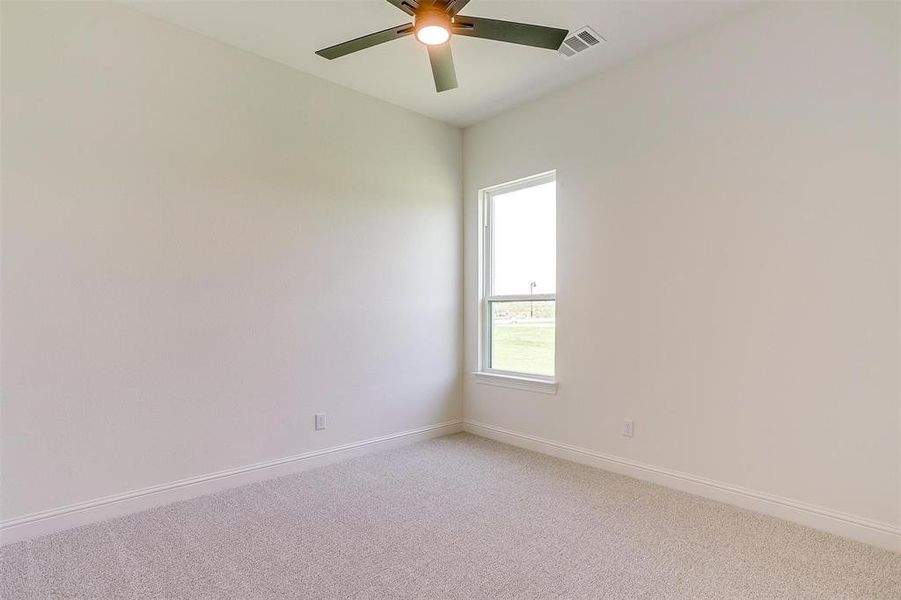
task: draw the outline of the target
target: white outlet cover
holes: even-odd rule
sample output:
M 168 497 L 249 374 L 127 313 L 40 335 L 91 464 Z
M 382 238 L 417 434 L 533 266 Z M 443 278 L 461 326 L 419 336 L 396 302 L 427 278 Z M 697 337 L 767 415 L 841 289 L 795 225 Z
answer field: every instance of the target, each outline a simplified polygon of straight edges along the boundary
M 626 437 L 630 437 L 630 438 L 634 436 L 634 422 L 630 419 L 624 420 L 623 431 L 623 436 Z
M 317 413 L 314 415 L 315 429 L 318 430 L 322 430 L 326 429 L 326 413 Z

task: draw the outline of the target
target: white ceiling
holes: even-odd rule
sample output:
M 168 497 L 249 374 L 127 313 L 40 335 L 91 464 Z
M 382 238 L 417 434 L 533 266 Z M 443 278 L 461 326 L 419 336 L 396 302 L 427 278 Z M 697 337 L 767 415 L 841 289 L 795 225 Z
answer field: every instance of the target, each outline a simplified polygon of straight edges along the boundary
M 559 0 L 527 1 L 472 0 L 461 14 L 533 23 L 575 30 L 588 24 L 606 39 L 607 43 L 568 60 L 552 51 L 459 36 L 451 41 L 460 88 L 436 94 L 426 51 L 410 36 L 331 61 L 315 56 L 315 50 L 410 21 L 409 17 L 384 0 L 341 0 L 143 1 L 130 3 L 134 8 L 210 37 L 414 111 L 462 127 L 547 92 L 570 84 L 649 50 L 688 35 L 727 16 L 747 8 L 749 4 L 733 1 L 581 1 Z

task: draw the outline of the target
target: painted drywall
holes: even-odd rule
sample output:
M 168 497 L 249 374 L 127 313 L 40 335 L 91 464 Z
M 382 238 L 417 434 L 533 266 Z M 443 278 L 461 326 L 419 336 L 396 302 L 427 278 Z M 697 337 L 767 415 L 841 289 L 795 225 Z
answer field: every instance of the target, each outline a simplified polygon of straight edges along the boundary
M 116 3 L 2 3 L 2 517 L 7 520 L 42 510 L 447 421 L 460 416 L 461 240 L 461 133 L 456 129 L 191 33 Z M 314 432 L 313 413 L 327 412 L 328 430 Z
M 557 395 L 481 385 L 465 375 L 464 414 L 473 421 L 779 496 L 884 523 L 899 523 L 899 55 L 899 6 L 893 3 L 792 3 L 764 7 L 582 83 L 467 129 L 464 134 L 465 283 L 465 369 L 477 369 L 478 327 L 478 189 L 556 168 L 558 177 Z M 625 418 L 635 419 L 635 438 L 620 435 Z

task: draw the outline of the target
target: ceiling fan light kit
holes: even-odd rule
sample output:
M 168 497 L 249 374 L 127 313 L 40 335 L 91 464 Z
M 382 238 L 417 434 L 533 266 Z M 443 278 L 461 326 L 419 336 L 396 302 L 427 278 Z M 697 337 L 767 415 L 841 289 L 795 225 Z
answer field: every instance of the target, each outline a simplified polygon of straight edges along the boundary
M 403 37 L 414 35 L 415 39 L 427 47 L 437 93 L 458 87 L 449 41 L 454 34 L 554 50 L 558 50 L 569 32 L 563 29 L 476 17 L 468 17 L 457 14 L 467 5 L 470 0 L 386 0 L 413 18 L 413 24 L 404 24 L 317 51 L 317 55 L 330 60 Z
M 415 36 L 418 41 L 426 45 L 439 45 L 449 41 L 451 28 L 451 18 L 445 11 L 441 10 L 429 9 L 431 10 L 423 10 L 415 16 Z

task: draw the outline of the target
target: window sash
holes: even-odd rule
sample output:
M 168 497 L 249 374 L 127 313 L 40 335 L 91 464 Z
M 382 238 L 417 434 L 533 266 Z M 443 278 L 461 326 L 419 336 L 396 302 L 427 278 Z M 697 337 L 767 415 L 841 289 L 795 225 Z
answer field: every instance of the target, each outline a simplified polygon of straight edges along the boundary
M 554 306 L 554 314 L 556 302 L 555 298 L 545 298 L 540 300 L 535 296 L 531 297 L 525 296 L 524 300 L 519 299 L 511 300 L 487 300 L 486 321 L 486 328 L 487 338 L 485 368 L 480 370 L 485 373 L 501 375 L 512 377 L 534 379 L 551 382 L 555 381 L 555 374 L 550 374 L 533 371 L 513 371 L 494 366 L 495 359 L 499 359 L 496 353 L 500 351 L 493 346 L 497 341 L 495 336 L 496 316 L 494 312 L 499 305 L 516 304 L 524 305 L 533 303 Z M 555 363 L 556 345 L 554 343 L 553 362 Z M 554 331 L 556 331 L 556 320 L 554 316 Z M 556 372 L 556 364 L 551 371 Z
M 490 302 L 508 302 L 551 301 L 556 301 L 556 294 L 522 294 L 520 295 L 507 295 L 487 296 L 486 300 Z

